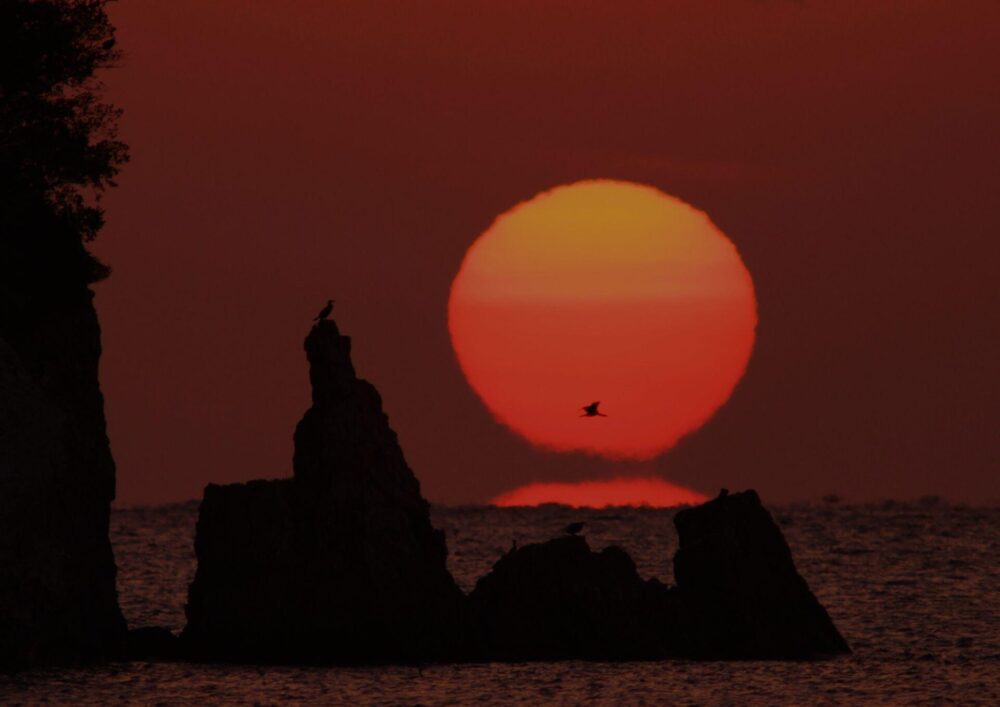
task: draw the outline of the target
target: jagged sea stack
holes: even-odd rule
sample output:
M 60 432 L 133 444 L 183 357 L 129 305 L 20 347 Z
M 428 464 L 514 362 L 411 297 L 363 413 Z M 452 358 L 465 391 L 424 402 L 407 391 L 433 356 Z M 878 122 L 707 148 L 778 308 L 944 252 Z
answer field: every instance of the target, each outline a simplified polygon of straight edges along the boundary
M 594 553 L 583 536 L 565 536 L 542 543 L 523 546 L 504 555 L 487 575 L 479 579 L 469 598 L 473 656 L 482 659 L 519 661 L 572 659 L 619 660 L 663 658 L 681 653 L 683 637 L 675 630 L 677 606 L 672 590 L 655 579 L 641 580 L 631 556 L 615 545 Z
M 298 662 L 402 662 L 448 658 L 457 651 L 463 597 L 447 570 L 445 537 L 430 524 L 429 508 L 382 409 L 380 396 L 372 384 L 357 378 L 350 357 L 350 338 L 341 335 L 334 321 L 320 321 L 306 339 L 313 404 L 295 430 L 294 478 L 206 488 L 195 537 L 198 571 L 190 589 L 183 643 L 189 656 L 208 659 Z
M 115 565 L 108 536 L 110 506 L 115 490 L 115 469 L 105 428 L 104 403 L 98 381 L 100 330 L 89 288 L 62 289 L 49 298 L 32 300 L 0 297 L 0 667 L 99 660 L 120 655 L 124 645 L 125 625 L 117 602 Z
M 470 617 L 475 657 L 498 660 L 679 658 L 709 660 L 736 659 L 814 659 L 849 652 L 847 644 L 797 571 L 781 532 L 753 490 L 726 496 L 675 514 L 680 546 L 674 558 L 676 586 L 667 587 L 654 579 L 641 580 L 630 557 L 621 548 L 609 547 L 599 553 L 591 551 L 583 537 L 563 537 L 514 549 L 495 564 L 491 572 L 479 580 L 470 597 Z
M 703 659 L 799 659 L 850 652 L 849 647 L 822 606 L 795 567 L 790 550 L 781 532 L 755 491 L 749 490 L 716 499 L 692 508 L 679 511 L 674 519 L 680 545 L 674 557 L 674 575 L 685 624 L 682 630 L 691 637 L 688 656 Z

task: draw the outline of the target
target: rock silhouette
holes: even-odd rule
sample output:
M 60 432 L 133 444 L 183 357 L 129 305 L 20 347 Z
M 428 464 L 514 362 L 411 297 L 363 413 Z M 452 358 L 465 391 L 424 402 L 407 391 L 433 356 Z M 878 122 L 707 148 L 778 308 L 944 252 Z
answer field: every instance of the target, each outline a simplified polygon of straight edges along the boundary
M 656 658 L 674 653 L 677 636 L 671 629 L 677 623 L 671 590 L 656 580 L 641 580 L 634 563 L 625 551 L 614 546 L 594 553 L 582 536 L 564 536 L 539 544 L 532 544 L 511 551 L 497 562 L 491 572 L 479 580 L 469 598 L 473 657 L 492 660 L 627 659 Z
M 794 567 L 787 544 L 754 490 L 719 498 L 675 515 L 681 545 L 674 557 L 677 587 L 668 587 L 655 580 L 641 580 L 630 557 L 616 546 L 592 553 L 583 537 L 563 537 L 513 550 L 498 561 L 490 573 L 479 580 L 469 599 L 478 656 L 503 660 L 562 659 L 648 659 L 657 658 L 718 659 L 803 659 L 849 652 L 848 646 Z
M 14 310 L 3 311 L 0 344 L 0 666 L 100 660 L 122 654 L 126 627 L 117 603 L 115 566 L 108 535 L 110 503 L 113 498 L 115 469 L 106 433 L 102 394 L 98 382 L 98 364 L 101 351 L 100 331 L 89 288 L 63 291 L 46 305 L 22 314 Z
M 728 494 L 675 515 L 680 544 L 674 560 L 677 587 L 641 578 L 628 554 L 615 546 L 593 553 L 583 536 L 567 536 L 510 550 L 465 598 L 447 571 L 444 535 L 431 526 L 428 505 L 387 421 L 376 388 L 357 377 L 350 356 L 350 342 L 331 320 L 318 322 L 305 340 L 313 403 L 295 429 L 294 478 L 206 487 L 196 531 L 197 574 L 189 590 L 188 623 L 181 637 L 181 650 L 188 659 L 315 663 L 340 662 L 420 662 L 432 660 L 689 659 L 802 659 L 847 652 L 847 645 L 795 569 L 788 546 L 755 492 Z M 173 651 L 165 635 L 134 635 L 135 652 Z
M 675 523 L 679 538 L 679 548 L 674 557 L 674 570 L 678 593 L 691 640 L 689 657 L 705 659 L 798 659 L 818 655 L 848 653 L 849 648 L 826 612 L 796 570 L 789 548 L 780 530 L 753 490 L 725 496 L 677 513 Z
M 127 146 L 116 138 L 118 110 L 106 102 L 97 73 L 120 58 L 105 2 L 66 2 L 62 0 L 5 0 L 0 6 L 0 248 L 0 668 L 93 661 L 122 655 L 126 627 L 117 603 L 115 566 L 108 534 L 110 506 L 115 494 L 115 469 L 106 432 L 103 398 L 98 380 L 101 334 L 89 285 L 106 277 L 110 269 L 89 252 L 88 245 L 99 233 L 105 221 L 100 199 L 128 158 Z
M 145 661 L 156 660 L 175 660 L 181 657 L 179 640 L 168 628 L 157 626 L 146 626 L 130 629 L 127 634 L 125 655 L 130 660 L 141 660 Z
M 454 655 L 460 638 L 463 596 L 446 568 L 446 548 L 443 534 L 431 526 L 428 506 L 383 411 L 380 397 L 372 384 L 357 378 L 350 357 L 350 338 L 341 335 L 333 320 L 319 321 L 305 340 L 314 402 L 295 430 L 294 478 L 206 488 L 196 532 L 197 575 L 189 590 L 188 623 L 181 638 L 188 655 L 205 659 L 295 662 L 373 662 L 426 660 Z

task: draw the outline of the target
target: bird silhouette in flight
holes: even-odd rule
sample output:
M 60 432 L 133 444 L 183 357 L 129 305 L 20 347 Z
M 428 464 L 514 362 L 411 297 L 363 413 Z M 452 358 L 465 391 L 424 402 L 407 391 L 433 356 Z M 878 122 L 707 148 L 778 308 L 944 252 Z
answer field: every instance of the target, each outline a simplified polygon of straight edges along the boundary
M 314 319 L 314 321 L 323 321 L 327 319 L 331 313 L 333 308 L 334 300 L 330 299 L 320 312 Z
M 583 414 L 579 417 L 605 417 L 608 416 L 598 410 L 598 407 L 601 401 L 596 401 L 579 409 L 583 410 Z
M 575 522 L 568 525 L 564 528 L 564 532 L 569 535 L 576 535 L 581 532 L 586 523 L 583 522 Z

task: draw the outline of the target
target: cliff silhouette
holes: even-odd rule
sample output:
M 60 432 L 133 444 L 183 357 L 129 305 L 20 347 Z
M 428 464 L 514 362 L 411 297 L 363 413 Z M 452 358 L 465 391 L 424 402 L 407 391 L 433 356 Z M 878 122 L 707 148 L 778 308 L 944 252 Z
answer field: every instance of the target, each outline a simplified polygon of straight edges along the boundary
M 562 537 L 505 553 L 466 597 L 457 587 L 446 567 L 447 551 L 443 534 L 431 526 L 428 505 L 391 429 L 374 386 L 357 378 L 350 356 L 350 342 L 333 321 L 319 321 L 305 339 L 313 401 L 295 430 L 294 478 L 207 487 L 200 509 L 195 546 L 199 567 L 190 588 L 181 651 L 188 659 L 296 663 L 361 662 L 370 663 L 457 660 L 657 659 L 802 659 L 848 652 L 848 646 L 797 571 L 782 533 L 753 491 L 724 496 L 676 514 L 680 545 L 674 559 L 677 587 L 640 578 L 628 553 L 614 546 L 593 553 L 582 536 Z
M 125 641 L 125 622 L 117 604 L 116 570 L 108 535 L 110 504 L 114 496 L 115 469 L 105 429 L 103 399 L 98 382 L 100 331 L 89 288 L 82 288 L 56 300 L 53 307 L 35 310 L 29 324 L 0 336 L 0 667 L 91 660 L 120 656 Z
M 377 662 L 441 659 L 457 654 L 464 598 L 447 569 L 444 534 L 432 527 L 428 506 L 382 409 L 381 398 L 372 384 L 357 378 L 350 357 L 350 338 L 341 335 L 334 321 L 320 321 L 305 340 L 314 401 L 295 430 L 294 478 L 208 487 L 201 506 L 196 535 L 197 574 L 190 588 L 183 642 L 189 655 L 207 659 L 245 660 Z
M 106 432 L 104 403 L 98 379 L 101 333 L 89 285 L 107 276 L 109 269 L 89 252 L 87 244 L 97 236 L 105 220 L 98 196 L 110 186 L 128 158 L 127 147 L 116 138 L 118 110 L 103 101 L 96 72 L 120 58 L 105 1 L 6 0 L 0 11 L 0 205 L 0 668 L 45 663 L 90 661 L 120 656 L 126 642 L 125 624 L 117 602 L 115 565 L 108 536 L 110 505 L 115 493 L 115 469 Z

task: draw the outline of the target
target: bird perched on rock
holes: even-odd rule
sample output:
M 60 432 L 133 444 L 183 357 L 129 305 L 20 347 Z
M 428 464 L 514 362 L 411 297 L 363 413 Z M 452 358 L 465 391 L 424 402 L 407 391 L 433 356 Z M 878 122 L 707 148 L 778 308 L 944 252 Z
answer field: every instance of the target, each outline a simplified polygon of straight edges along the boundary
M 569 535 L 577 535 L 583 528 L 585 526 L 585 522 L 575 522 L 568 525 L 564 528 L 564 532 Z
M 333 308 L 334 300 L 329 299 L 326 304 L 320 312 L 314 319 L 314 321 L 323 321 L 327 319 L 331 313 Z
M 605 417 L 608 416 L 598 411 L 598 407 L 601 401 L 595 401 L 588 405 L 584 406 L 580 408 L 583 412 L 582 417 L 594 417 L 598 416 Z
M 728 496 L 729 492 L 727 488 L 721 488 L 719 494 L 717 498 L 724 498 Z

